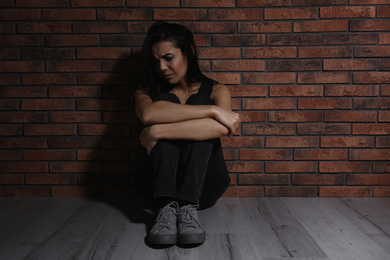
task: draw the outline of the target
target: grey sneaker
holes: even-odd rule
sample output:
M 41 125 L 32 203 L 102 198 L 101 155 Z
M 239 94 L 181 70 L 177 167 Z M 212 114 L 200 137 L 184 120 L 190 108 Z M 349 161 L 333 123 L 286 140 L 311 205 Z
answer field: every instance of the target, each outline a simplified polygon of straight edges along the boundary
M 179 206 L 177 202 L 174 201 L 159 210 L 157 218 L 155 223 L 153 227 L 150 231 L 148 236 L 148 240 L 151 244 L 162 245 L 167 245 L 176 244 L 177 240 L 177 220 L 178 210 Z
M 192 205 L 186 205 L 179 208 L 178 225 L 178 244 L 202 244 L 206 238 L 206 234 L 202 227 L 201 227 L 197 213 L 198 206 Z

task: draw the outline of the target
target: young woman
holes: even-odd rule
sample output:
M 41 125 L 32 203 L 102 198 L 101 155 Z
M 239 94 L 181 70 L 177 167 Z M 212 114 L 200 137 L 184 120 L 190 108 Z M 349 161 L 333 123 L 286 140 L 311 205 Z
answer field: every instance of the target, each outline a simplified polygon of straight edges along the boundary
M 226 190 L 229 184 L 230 180 L 222 152 L 220 136 L 231 135 L 239 126 L 239 117 L 237 113 L 232 112 L 230 107 L 231 97 L 227 87 L 204 76 L 200 71 L 192 33 L 185 27 L 177 24 L 163 23 L 155 23 L 149 30 L 143 46 L 143 53 L 144 71 L 143 82 L 135 92 L 136 112 L 141 121 L 146 125 L 139 138 L 151 158 L 152 163 L 154 187 L 153 198 L 159 209 L 155 224 L 148 234 L 148 241 L 152 244 L 164 245 L 175 244 L 202 244 L 205 240 L 205 232 L 201 226 L 197 214 L 197 209 L 211 207 Z

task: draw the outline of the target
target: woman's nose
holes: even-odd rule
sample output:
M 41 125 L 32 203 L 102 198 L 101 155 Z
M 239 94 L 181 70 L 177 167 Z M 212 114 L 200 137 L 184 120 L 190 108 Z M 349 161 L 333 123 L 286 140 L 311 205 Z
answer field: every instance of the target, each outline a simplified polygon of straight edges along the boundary
M 160 61 L 160 70 L 163 71 L 167 70 L 167 66 L 164 61 Z

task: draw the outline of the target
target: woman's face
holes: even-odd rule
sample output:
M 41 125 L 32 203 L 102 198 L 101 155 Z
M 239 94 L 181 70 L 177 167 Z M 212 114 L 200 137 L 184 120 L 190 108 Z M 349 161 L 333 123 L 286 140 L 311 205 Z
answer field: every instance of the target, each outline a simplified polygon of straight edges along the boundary
M 158 43 L 157 43 L 152 46 L 153 62 L 156 70 L 159 75 L 166 81 L 171 85 L 175 85 L 176 86 L 180 85 L 185 86 L 187 81 L 185 79 L 187 71 L 187 58 L 182 54 L 181 50 L 173 45 L 173 42 L 169 41 L 163 41 Z

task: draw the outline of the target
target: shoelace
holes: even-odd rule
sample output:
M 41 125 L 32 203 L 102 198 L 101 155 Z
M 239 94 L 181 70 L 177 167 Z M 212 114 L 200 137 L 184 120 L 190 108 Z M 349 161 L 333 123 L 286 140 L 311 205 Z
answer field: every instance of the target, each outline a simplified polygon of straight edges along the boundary
M 172 206 L 175 206 L 173 207 L 178 208 L 178 206 L 177 202 L 172 202 L 164 207 L 160 212 L 157 218 L 156 223 L 160 223 L 159 224 L 158 226 L 160 230 L 161 228 L 166 226 L 169 222 L 169 220 L 170 210 L 176 217 L 178 214 L 177 209 L 176 212 L 173 212 Z M 161 225 L 161 224 L 165 224 L 165 225 Z
M 184 212 L 181 217 L 180 221 L 185 223 L 186 225 L 186 227 L 191 227 L 189 226 L 196 228 L 194 225 L 190 225 L 192 224 L 192 220 L 191 222 L 192 218 L 194 221 L 199 227 L 201 229 L 205 232 L 206 236 L 209 237 L 208 233 L 205 231 L 197 219 L 192 216 L 191 211 L 196 211 L 197 208 L 198 210 L 198 205 L 188 205 L 180 208 L 180 210 L 183 210 Z

